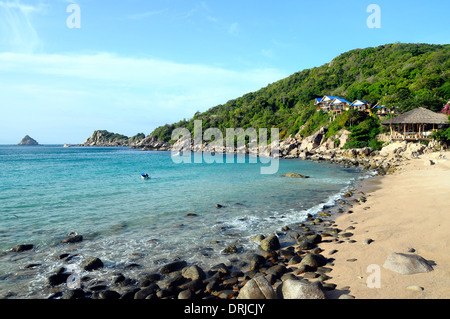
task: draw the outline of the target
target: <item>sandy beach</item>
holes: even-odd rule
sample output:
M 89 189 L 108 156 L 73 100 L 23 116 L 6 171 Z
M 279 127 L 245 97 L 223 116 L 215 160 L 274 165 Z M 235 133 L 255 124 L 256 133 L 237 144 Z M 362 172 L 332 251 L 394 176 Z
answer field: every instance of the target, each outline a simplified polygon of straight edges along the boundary
M 450 255 L 449 251 L 450 241 L 450 204 L 448 200 L 450 185 L 450 151 L 423 155 L 419 158 L 405 161 L 394 174 L 367 180 L 361 189 L 368 201 L 360 205 L 358 203 L 349 209 L 354 212 L 339 215 L 335 221 L 338 228 L 353 233 L 351 237 L 340 243 L 330 241 L 321 243 L 320 247 L 324 250 L 322 255 L 335 259 L 330 281 L 337 285 L 334 294 L 345 293 L 358 299 L 446 299 L 450 297 Z M 387 257 L 393 252 L 419 255 L 432 264 L 433 270 L 427 273 L 401 274 L 382 267 Z M 379 279 L 379 287 L 374 287 L 376 283 L 375 278 Z M 435 165 L 429 165 L 427 160 L 432 160 Z M 330 256 L 331 250 L 338 251 Z M 372 240 L 368 245 L 367 239 Z

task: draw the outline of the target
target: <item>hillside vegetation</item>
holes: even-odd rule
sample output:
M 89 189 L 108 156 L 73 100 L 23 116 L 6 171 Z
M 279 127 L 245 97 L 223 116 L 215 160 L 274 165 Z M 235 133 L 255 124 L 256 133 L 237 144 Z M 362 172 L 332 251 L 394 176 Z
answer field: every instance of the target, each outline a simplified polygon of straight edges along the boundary
M 178 127 L 184 127 L 193 132 L 194 120 L 202 120 L 203 128 L 218 127 L 224 134 L 226 128 L 279 128 L 281 139 L 302 129 L 302 135 L 309 135 L 318 127 L 328 122 L 328 115 L 317 112 L 313 102 L 314 98 L 329 95 L 339 96 L 351 101 L 357 99 L 364 100 L 372 104 L 379 102 L 383 104 L 395 105 L 401 113 L 420 106 L 439 112 L 450 98 L 450 45 L 410 44 L 394 43 L 373 48 L 357 49 L 344 53 L 322 66 L 301 71 L 259 90 L 229 101 L 222 105 L 215 106 L 204 112 L 197 112 L 192 118 L 159 127 L 152 132 L 151 136 L 163 141 L 170 141 L 172 131 Z M 377 123 L 365 123 L 365 133 L 371 136 L 376 132 Z M 352 127 L 368 120 L 364 118 L 360 118 L 346 124 Z

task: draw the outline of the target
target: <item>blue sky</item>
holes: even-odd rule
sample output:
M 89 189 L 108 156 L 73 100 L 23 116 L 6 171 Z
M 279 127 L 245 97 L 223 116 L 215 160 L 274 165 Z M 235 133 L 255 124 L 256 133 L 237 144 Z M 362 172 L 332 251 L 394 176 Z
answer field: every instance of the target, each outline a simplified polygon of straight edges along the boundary
M 345 51 L 396 42 L 450 44 L 448 16 L 450 2 L 445 0 L 397 0 L 325 0 L 317 1 L 295 0 L 274 1 L 264 0 L 203 0 L 135 0 L 125 1 L 81 0 L 77 1 L 57 0 L 0 0 L 0 144 L 17 144 L 26 133 L 43 144 L 83 142 L 95 129 L 103 129 L 131 136 L 140 132 L 148 134 L 158 126 L 191 117 L 197 111 L 201 111 L 256 90 L 306 68 L 321 66 Z M 381 28 L 368 28 L 367 21 L 371 13 L 366 10 L 371 3 L 380 7 Z M 66 10 L 70 4 L 76 4 L 80 10 L 80 28 L 69 28 L 65 20 L 73 13 Z

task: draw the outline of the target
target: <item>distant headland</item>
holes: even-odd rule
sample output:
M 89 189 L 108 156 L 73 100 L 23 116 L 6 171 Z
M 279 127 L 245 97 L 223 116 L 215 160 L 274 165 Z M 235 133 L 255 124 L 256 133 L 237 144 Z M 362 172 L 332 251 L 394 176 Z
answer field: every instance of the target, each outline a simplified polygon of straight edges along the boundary
M 39 143 L 28 135 L 26 135 L 19 143 L 18 145 L 25 146 L 35 146 L 40 145 Z

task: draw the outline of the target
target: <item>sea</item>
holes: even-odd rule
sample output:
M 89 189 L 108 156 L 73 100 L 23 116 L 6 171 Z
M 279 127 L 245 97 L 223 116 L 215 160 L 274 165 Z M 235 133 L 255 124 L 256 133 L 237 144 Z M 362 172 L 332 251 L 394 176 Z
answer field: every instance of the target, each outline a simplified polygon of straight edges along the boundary
M 283 244 L 287 244 L 293 239 L 279 232 L 283 226 L 298 224 L 306 220 L 308 214 L 315 215 L 320 211 L 335 204 L 347 190 L 369 173 L 361 169 L 323 162 L 306 161 L 298 159 L 279 159 L 279 170 L 274 174 L 261 174 L 261 167 L 268 165 L 266 161 L 253 161 L 245 155 L 234 155 L 234 161 L 213 162 L 206 158 L 212 154 L 203 154 L 204 158 L 201 162 L 181 163 L 174 161 L 171 152 L 144 151 L 122 147 L 64 147 L 60 145 L 28 146 L 2 145 L 0 149 L 0 298 L 47 298 L 55 292 L 47 286 L 48 277 L 69 264 L 60 257 L 63 253 L 74 257 L 69 261 L 73 271 L 83 260 L 90 257 L 100 258 L 105 265 L 96 275 L 105 278 L 119 272 L 131 277 L 143 272 L 154 272 L 164 264 L 180 259 L 206 268 L 221 262 L 226 263 L 244 253 L 258 252 L 258 243 L 249 239 L 260 234 L 265 236 L 278 233 Z M 82 242 L 70 244 L 61 243 L 70 233 L 84 236 Z M 10 250 L 18 244 L 34 244 L 33 250 L 17 253 Z M 289 178 L 280 176 L 293 171 L 310 178 Z M 235 245 L 239 253 L 227 255 L 222 251 L 230 245 Z M 141 173 L 149 173 L 150 179 L 141 179 Z

